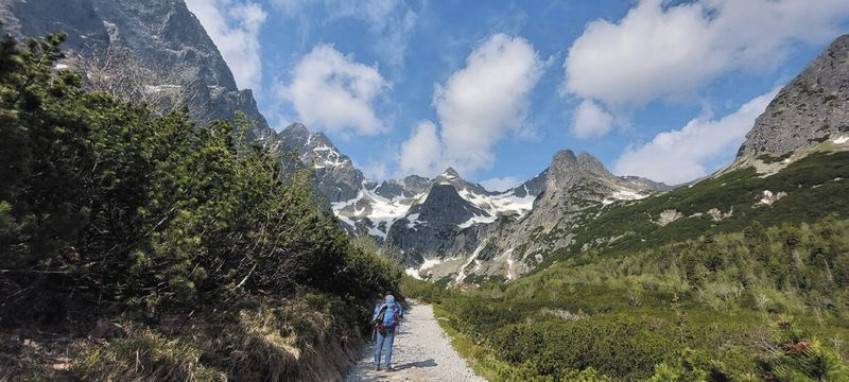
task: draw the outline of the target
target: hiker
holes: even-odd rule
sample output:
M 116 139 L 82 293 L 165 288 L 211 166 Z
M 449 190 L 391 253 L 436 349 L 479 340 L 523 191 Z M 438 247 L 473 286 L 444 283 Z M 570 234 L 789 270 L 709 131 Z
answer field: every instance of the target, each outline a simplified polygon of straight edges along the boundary
M 376 306 L 373 316 L 373 322 L 375 326 L 374 332 L 376 336 L 375 351 L 375 362 L 376 370 L 380 370 L 381 353 L 385 354 L 385 363 L 387 371 L 392 371 L 391 363 L 392 349 L 396 329 L 403 315 L 403 308 L 395 301 L 395 297 L 391 293 L 387 293 L 383 301 Z

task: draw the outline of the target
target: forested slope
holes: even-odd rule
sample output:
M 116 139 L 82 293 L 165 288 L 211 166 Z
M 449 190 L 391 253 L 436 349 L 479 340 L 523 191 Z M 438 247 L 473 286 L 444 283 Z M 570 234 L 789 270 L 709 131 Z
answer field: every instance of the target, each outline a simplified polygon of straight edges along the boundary
M 298 173 L 283 181 L 278 159 L 264 148 L 245 141 L 246 123 L 217 122 L 200 129 L 183 111 L 159 116 L 143 105 L 128 104 L 103 93 L 83 91 L 79 74 L 55 67 L 61 53 L 62 35 L 18 42 L 7 36 L 0 49 L 0 231 L 0 379 L 21 380 L 68 379 L 105 380 L 322 380 L 338 378 L 356 357 L 369 313 L 365 307 L 376 294 L 395 287 L 401 271 L 371 252 L 350 243 L 333 218 L 313 204 L 306 174 Z

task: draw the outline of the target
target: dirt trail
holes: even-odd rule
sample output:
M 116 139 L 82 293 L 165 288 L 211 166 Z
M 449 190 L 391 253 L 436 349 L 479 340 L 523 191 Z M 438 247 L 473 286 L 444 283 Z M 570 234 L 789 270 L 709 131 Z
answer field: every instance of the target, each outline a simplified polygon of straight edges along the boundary
M 395 370 L 391 372 L 376 371 L 374 365 L 374 346 L 369 346 L 365 353 L 346 380 L 348 382 L 375 381 L 485 381 L 470 369 L 463 358 L 451 347 L 450 340 L 438 325 L 431 305 L 417 303 L 413 303 L 406 315 L 395 338 L 392 364 Z

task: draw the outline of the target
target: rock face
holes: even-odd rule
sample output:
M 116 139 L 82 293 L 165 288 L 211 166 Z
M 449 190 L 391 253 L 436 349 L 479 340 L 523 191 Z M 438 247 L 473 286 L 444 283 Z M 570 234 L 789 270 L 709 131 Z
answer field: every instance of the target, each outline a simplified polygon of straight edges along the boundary
M 762 115 L 758 117 L 753 128 L 746 136 L 746 140 L 738 152 L 738 160 L 745 158 L 754 158 L 764 154 L 776 157 L 780 157 L 827 140 L 836 140 L 849 135 L 849 34 L 838 38 L 799 75 L 781 90 Z
M 522 197 L 512 190 L 504 192 L 490 192 L 480 185 L 464 180 L 456 170 L 450 168 L 433 179 L 413 175 L 397 180 L 387 180 L 379 183 L 365 182 L 352 199 L 335 202 L 332 207 L 337 216 L 355 232 L 368 234 L 407 253 L 406 260 L 414 263 L 431 254 L 444 252 L 450 246 L 458 232 L 475 225 L 490 223 L 502 216 L 523 214 L 532 208 L 535 194 L 529 194 L 523 189 Z
M 316 185 L 321 194 L 331 203 L 349 200 L 355 197 L 362 187 L 364 180 L 362 172 L 355 168 L 350 158 L 340 152 L 323 133 L 311 133 L 303 124 L 295 123 L 290 125 L 277 135 L 280 150 L 285 154 L 291 152 L 297 155 L 302 164 L 312 169 Z
M 94 89 L 107 91 L 128 100 L 145 102 L 164 112 L 183 106 L 187 107 L 192 118 L 202 124 L 219 119 L 232 119 L 237 111 L 243 113 L 250 124 L 249 137 L 263 141 L 272 138 L 274 133 L 258 110 L 251 91 L 238 89 L 232 74 L 216 47 L 198 20 L 188 9 L 182 0 L 2 0 L 0 4 L 0 16 L 5 22 L 4 28 L 10 33 L 20 36 L 37 36 L 60 31 L 67 33 L 65 48 L 69 53 L 66 65 L 85 72 L 86 85 Z
M 438 183 L 431 187 L 423 203 L 412 205 L 406 216 L 398 220 L 391 225 L 387 239 L 389 244 L 401 249 L 407 254 L 405 258 L 407 263 L 418 263 L 425 254 L 444 252 L 449 249 L 460 226 L 476 216 L 488 216 L 487 212 L 477 207 L 467 200 L 461 197 L 456 188 L 452 184 Z
M 557 152 L 549 166 L 536 177 L 510 191 L 513 197 L 527 193 L 533 200 L 530 210 L 516 214 L 503 214 L 481 224 L 469 225 L 454 233 L 449 247 L 440 247 L 439 251 L 421 254 L 426 260 L 423 267 L 408 270 L 413 276 L 422 273 L 438 279 L 447 276 L 453 277 L 455 282 L 462 282 L 469 274 L 500 276 L 510 279 L 527 272 L 543 261 L 543 254 L 551 250 L 565 246 L 571 241 L 574 228 L 590 217 L 588 212 L 619 202 L 639 199 L 658 191 L 667 190 L 667 186 L 641 178 L 613 176 L 595 157 L 585 153 L 576 156 L 571 150 Z

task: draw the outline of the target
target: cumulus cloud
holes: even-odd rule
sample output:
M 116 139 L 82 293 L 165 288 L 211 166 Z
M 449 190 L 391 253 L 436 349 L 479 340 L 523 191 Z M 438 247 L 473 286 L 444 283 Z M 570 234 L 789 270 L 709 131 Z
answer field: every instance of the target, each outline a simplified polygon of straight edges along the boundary
M 705 83 L 724 73 L 741 70 L 770 69 L 782 61 L 793 43 L 823 41 L 838 35 L 840 22 L 849 14 L 849 1 L 841 0 L 704 0 L 671 5 L 665 0 L 642 0 L 618 22 L 598 20 L 589 23 L 580 37 L 573 42 L 564 64 L 566 78 L 562 90 L 583 98 L 601 101 L 607 108 L 638 107 L 654 100 L 693 94 Z
M 492 191 L 505 191 L 510 189 L 522 183 L 522 180 L 515 177 L 507 176 L 509 177 L 497 177 L 484 180 L 480 182 L 487 190 Z
M 573 117 L 572 130 L 576 137 L 583 138 L 587 138 L 601 136 L 605 135 L 613 126 L 614 119 L 613 116 L 600 107 L 597 103 L 591 100 L 583 100 L 575 111 Z
M 399 157 L 399 169 L 402 174 L 417 174 L 429 176 L 434 174 L 441 170 L 442 162 L 442 146 L 437 133 L 437 127 L 430 121 L 420 121 L 414 128 L 409 139 L 401 145 Z
M 370 162 L 363 166 L 355 166 L 361 169 L 366 178 L 371 180 L 380 181 L 388 178 L 390 173 L 385 162 L 379 161 Z
M 312 128 L 332 132 L 350 132 L 363 135 L 372 135 L 385 131 L 385 125 L 377 116 L 373 108 L 374 100 L 389 87 L 389 83 L 385 80 L 376 67 L 356 62 L 353 57 L 344 55 L 336 50 L 332 45 L 322 44 L 317 46 L 300 60 L 292 72 L 292 81 L 287 85 L 277 85 L 277 95 L 281 101 L 291 102 L 299 119 Z
M 444 84 L 437 84 L 434 91 L 433 102 L 440 124 L 438 140 L 441 158 L 437 163 L 454 166 L 463 173 L 470 173 L 491 165 L 494 159 L 493 146 L 509 132 L 521 132 L 526 115 L 528 95 L 537 82 L 544 69 L 544 64 L 530 43 L 522 38 L 496 33 L 471 52 L 463 68 L 453 73 Z M 400 159 L 405 163 L 404 152 Z M 411 140 L 417 138 L 417 134 L 413 134 Z
M 636 175 L 671 184 L 677 184 L 693 180 L 706 175 L 715 170 L 724 163 L 718 162 L 718 158 L 730 160 L 757 118 L 764 110 L 777 93 L 778 88 L 768 93 L 755 98 L 746 103 L 736 111 L 719 119 L 711 119 L 707 116 L 690 120 L 682 129 L 659 133 L 649 142 L 643 145 L 627 148 L 615 163 L 615 172 L 624 175 Z
M 239 88 L 247 88 L 258 89 L 261 83 L 262 71 L 260 52 L 259 31 L 267 16 L 262 7 L 253 1 L 223 0 L 186 0 L 187 7 L 194 13 L 217 47 L 230 68 Z

